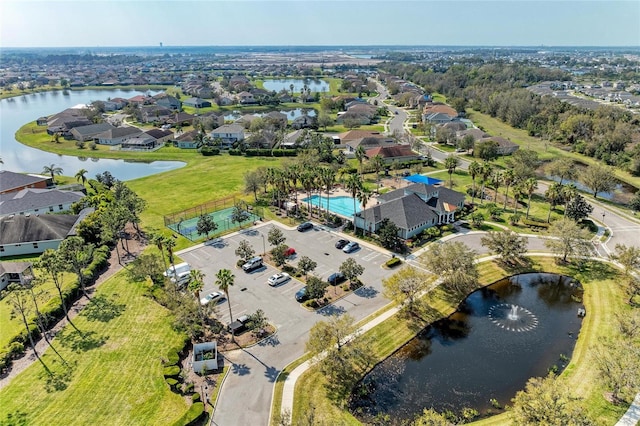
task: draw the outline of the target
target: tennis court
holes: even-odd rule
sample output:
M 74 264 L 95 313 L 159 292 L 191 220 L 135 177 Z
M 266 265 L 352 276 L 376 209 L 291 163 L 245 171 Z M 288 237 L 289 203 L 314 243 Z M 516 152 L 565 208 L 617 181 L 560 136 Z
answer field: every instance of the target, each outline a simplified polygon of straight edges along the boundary
M 212 218 L 217 225 L 217 229 L 208 236 L 216 235 L 230 230 L 239 227 L 238 222 L 231 221 L 234 207 L 231 207 L 208 213 L 206 214 Z M 195 217 L 180 219 L 177 222 L 167 225 L 167 227 L 193 241 L 206 237 L 197 233 L 197 223 L 200 216 L 195 216 Z M 251 211 L 245 211 L 245 220 L 241 221 L 241 225 L 252 223 L 260 219 L 260 217 Z

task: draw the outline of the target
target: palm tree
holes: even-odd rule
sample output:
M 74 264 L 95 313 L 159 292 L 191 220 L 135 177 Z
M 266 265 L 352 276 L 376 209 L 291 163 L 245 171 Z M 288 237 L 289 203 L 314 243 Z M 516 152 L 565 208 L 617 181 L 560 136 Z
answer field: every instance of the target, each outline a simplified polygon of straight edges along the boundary
M 297 204 L 297 186 L 300 176 L 302 168 L 301 168 L 300 164 L 296 163 L 292 163 L 287 166 L 286 170 L 286 174 L 291 184 L 291 187 L 294 191 L 295 199 Z
M 519 199 L 524 195 L 525 191 L 523 187 L 523 182 L 520 182 L 513 186 L 514 209 L 514 214 L 518 213 L 517 212 Z
M 553 182 L 549 187 L 545 193 L 545 197 L 546 197 L 550 204 L 548 215 L 547 222 L 550 223 L 550 219 L 551 213 L 553 209 L 562 196 L 563 187 L 564 186 L 557 182 Z
M 353 199 L 354 209 L 354 216 L 353 220 L 354 228 L 354 232 L 356 229 L 355 221 L 356 203 L 356 199 L 363 187 L 363 183 L 361 177 L 355 174 L 350 174 L 345 181 L 345 188 L 350 192 Z
M 164 249 L 163 251 L 165 238 L 160 232 L 151 234 L 151 238 L 150 239 L 153 244 L 155 244 L 160 251 L 164 266 L 165 271 L 167 268 L 166 260 L 164 256 Z
M 453 155 L 449 155 L 445 160 L 444 164 L 447 169 L 450 179 L 450 190 L 452 187 L 452 175 L 459 164 L 459 159 L 457 156 Z
M 502 180 L 505 185 L 506 185 L 505 198 L 503 210 L 506 210 L 508 201 L 508 192 L 510 187 L 514 182 L 515 178 L 515 174 L 513 170 L 514 169 L 507 169 L 502 172 Z
M 193 292 L 197 302 L 201 301 L 200 300 L 200 292 L 204 286 L 204 278 L 205 274 L 201 271 L 196 269 L 190 270 L 190 281 L 188 287 L 189 291 Z
M 503 180 L 502 177 L 502 171 L 500 170 L 495 170 L 492 177 L 492 183 L 494 187 L 494 201 L 497 202 L 498 195 L 498 191 L 499 187 Z
M 569 183 L 571 184 L 564 185 L 562 189 L 562 194 L 561 194 L 565 204 L 564 213 L 563 217 L 566 217 L 567 210 L 569 202 L 575 197 L 578 193 L 577 187 L 573 183 Z
M 472 195 L 472 204 L 474 203 L 474 199 L 476 191 L 476 186 L 475 181 L 477 176 L 481 174 L 482 170 L 482 165 L 476 161 L 472 161 L 469 166 L 468 168 L 468 172 L 472 179 L 473 188 Z
M 82 183 L 84 186 L 87 180 L 87 179 L 85 175 L 89 172 L 86 169 L 82 168 L 75 174 L 75 177 L 77 181 L 82 181 Z
M 315 180 L 316 182 L 316 173 L 314 169 L 308 169 L 303 172 L 301 179 L 301 183 L 304 189 L 307 193 L 307 199 L 309 211 L 309 218 L 311 218 L 312 211 L 311 198 L 311 194 L 316 185 Z
M 376 181 L 377 185 L 376 192 L 379 192 L 380 170 L 381 171 L 384 166 L 385 165 L 384 160 L 379 154 L 377 154 L 370 159 L 371 164 L 375 171 L 376 175 Z
M 371 196 L 371 191 L 364 187 L 357 193 L 357 198 L 361 205 L 363 210 L 365 209 L 368 202 Z M 355 217 L 354 219 L 354 224 L 355 222 Z
M 170 264 L 171 264 L 177 282 L 178 276 L 177 278 L 177 273 L 175 270 L 173 253 L 173 249 L 176 245 L 176 244 L 175 240 L 169 237 L 163 237 L 163 241 L 162 243 L 165 248 L 166 248 Z
M 233 321 L 232 313 L 229 295 L 228 291 L 230 286 L 233 286 L 235 277 L 230 270 L 226 269 L 222 269 L 217 272 L 216 277 L 216 284 L 220 290 L 224 292 L 228 303 L 229 312 L 230 316 L 230 323 L 234 322 Z
M 355 153 L 355 157 L 357 160 L 359 164 L 359 172 L 360 176 L 362 176 L 363 170 L 363 161 L 365 157 L 365 151 L 361 144 L 356 148 Z
M 481 205 L 483 201 L 484 191 L 484 190 L 487 179 L 491 176 L 493 170 L 493 166 L 489 162 L 485 162 L 481 167 L 481 171 L 480 173 L 482 177 L 482 183 L 480 196 L 481 200 Z
M 333 186 L 335 179 L 336 174 L 335 170 L 329 167 L 319 169 L 319 177 L 322 182 L 325 186 L 327 194 L 327 204 L 326 208 L 327 216 L 329 215 L 330 191 Z
M 42 173 L 44 174 L 48 174 L 50 175 L 53 182 L 55 183 L 54 176 L 55 174 L 60 175 L 63 173 L 63 169 L 60 167 L 55 166 L 55 164 L 51 164 L 50 166 L 44 166 Z
M 533 192 L 537 189 L 538 185 L 537 179 L 533 178 L 529 178 L 523 183 L 523 187 L 525 191 L 528 196 L 528 202 L 526 216 L 526 220 L 527 218 L 528 220 L 531 203 L 531 199 Z
M 295 87 L 293 83 L 292 82 L 289 86 L 291 93 L 292 99 L 294 95 L 294 87 Z

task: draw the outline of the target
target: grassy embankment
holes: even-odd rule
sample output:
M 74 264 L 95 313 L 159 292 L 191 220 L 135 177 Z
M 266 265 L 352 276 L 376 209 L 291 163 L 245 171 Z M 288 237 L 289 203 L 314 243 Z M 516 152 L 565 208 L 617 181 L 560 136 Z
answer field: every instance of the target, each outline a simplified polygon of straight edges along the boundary
M 71 368 L 69 373 L 65 372 L 56 355 L 49 348 L 43 356 L 45 363 L 60 376 L 63 390 L 47 390 L 44 368 L 36 361 L 0 392 L 0 420 L 4 421 L 9 414 L 25 416 L 26 424 L 66 425 L 70 422 L 77 425 L 101 424 L 118 425 L 145 424 L 171 424 L 189 408 L 182 397 L 170 391 L 164 379 L 162 361 L 170 348 L 181 346 L 182 336 L 173 329 L 171 314 L 145 295 L 145 284 L 130 282 L 124 270 L 99 287 L 93 299 L 104 300 L 104 305 L 97 309 L 86 309 L 73 321 L 86 336 L 82 339 L 68 326 L 57 336 L 54 344 Z
M 585 289 L 584 303 L 588 314 L 584 322 L 569 365 L 561 376 L 567 380 L 577 396 L 583 398 L 590 415 L 600 423 L 613 424 L 625 410 L 625 406 L 614 406 L 606 402 L 602 396 L 605 389 L 600 382 L 592 355 L 602 344 L 603 340 L 616 334 L 614 314 L 631 309 L 624 302 L 623 294 L 616 280 L 617 272 L 610 266 L 596 262 L 583 271 L 579 271 L 574 268 L 556 265 L 552 258 L 534 257 L 532 265 L 526 271 L 539 271 L 554 272 L 573 276 L 581 282 Z M 332 424 L 353 425 L 361 424 L 350 413 L 337 407 L 333 402 L 327 399 L 324 388 L 325 378 L 316 368 L 311 368 L 301 377 L 296 385 L 296 393 L 293 416 L 294 423 L 301 418 L 302 413 L 314 406 L 316 416 L 321 420 Z M 371 347 L 372 353 L 381 361 L 415 336 L 425 324 L 411 324 L 398 316 L 394 317 L 368 332 L 374 343 Z M 427 296 L 431 309 L 430 322 L 448 316 L 455 310 L 458 300 L 452 300 L 439 289 Z M 506 270 L 494 262 L 486 262 L 480 265 L 480 286 L 488 285 L 515 272 Z M 508 414 L 502 414 L 482 420 L 478 424 L 504 425 L 510 422 Z M 281 400 L 281 396 L 276 393 L 274 400 Z

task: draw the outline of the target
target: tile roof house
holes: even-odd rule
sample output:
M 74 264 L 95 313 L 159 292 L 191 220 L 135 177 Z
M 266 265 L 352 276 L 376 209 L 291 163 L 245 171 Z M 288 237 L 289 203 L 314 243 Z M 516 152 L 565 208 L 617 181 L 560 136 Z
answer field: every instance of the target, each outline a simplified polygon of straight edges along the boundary
M 144 135 L 152 138 L 156 140 L 156 143 L 161 145 L 168 141 L 172 141 L 174 138 L 174 133 L 171 131 L 154 128 L 146 131 L 140 136 L 144 137 Z
M 438 124 L 444 123 L 452 121 L 458 117 L 458 112 L 453 108 L 447 105 L 438 103 L 427 103 L 424 108 L 422 116 L 423 118 L 423 122 L 428 122 Z
M 156 99 L 155 104 L 169 109 L 174 110 L 180 111 L 182 106 L 181 101 L 174 97 L 166 94 L 160 94 L 153 97 Z
M 0 217 L 7 216 L 13 214 L 39 214 L 54 213 L 68 211 L 73 203 L 83 198 L 85 194 L 78 191 L 63 191 L 56 189 L 25 188 L 18 192 L 0 194 Z
M 151 105 L 147 106 L 140 107 L 143 122 L 147 123 L 154 122 L 164 122 L 169 119 L 174 115 L 173 111 L 165 107 L 157 105 Z
M 185 149 L 193 149 L 198 148 L 198 143 L 196 139 L 199 131 L 197 130 L 193 130 L 188 132 L 183 133 L 175 138 L 174 141 L 177 144 L 178 148 Z
M 410 145 L 396 145 L 392 146 L 381 146 L 369 149 L 365 151 L 365 157 L 370 159 L 378 154 L 386 163 L 390 163 L 394 161 L 410 161 L 420 159 L 419 155 L 413 152 Z
M 519 149 L 519 145 L 514 143 L 509 140 L 499 136 L 490 136 L 481 139 L 477 142 L 482 143 L 489 141 L 493 141 L 497 143 L 497 153 L 500 155 L 509 155 L 513 153 Z
M 413 237 L 429 227 L 454 222 L 454 212 L 463 207 L 465 198 L 464 194 L 442 187 L 438 187 L 431 185 L 416 183 L 403 188 L 386 193 L 379 196 L 377 205 L 363 210 L 355 214 L 355 225 L 359 228 L 372 232 L 378 232 L 382 222 L 386 217 L 399 228 L 399 237 L 406 239 Z
M 188 98 L 183 101 L 183 105 L 192 107 L 196 108 L 200 108 L 211 107 L 212 105 L 210 101 L 197 97 L 190 97 L 192 98 Z
M 16 283 L 24 285 L 29 283 L 35 278 L 31 262 L 2 262 L 0 265 L 0 290 L 5 289 L 9 284 Z
M 385 137 L 380 137 L 371 136 L 358 139 L 352 140 L 346 143 L 346 147 L 345 152 L 347 155 L 352 157 L 354 153 L 355 153 L 359 146 L 362 146 L 365 151 L 371 149 L 379 147 L 388 146 L 396 146 L 397 144 L 393 139 Z
M 41 253 L 48 249 L 57 249 L 61 241 L 71 235 L 75 235 L 75 227 L 84 217 L 87 213 L 82 213 L 78 215 L 56 214 L 34 215 L 29 214 L 0 217 L 0 257 L 24 255 Z
M 70 132 L 72 136 L 75 140 L 83 142 L 87 141 L 92 140 L 98 135 L 111 129 L 116 128 L 109 123 L 105 123 L 91 124 L 92 125 L 81 126 L 73 128 Z
M 140 135 L 142 131 L 136 127 L 130 126 L 124 127 L 119 127 L 111 129 L 96 136 L 95 138 L 98 144 L 107 145 L 117 145 L 133 137 Z
M 26 174 L 18 173 L 6 170 L 0 170 L 0 194 L 16 192 L 26 188 L 40 188 L 45 189 L 53 186 L 52 177 L 33 174 Z
M 230 146 L 235 142 L 244 140 L 244 127 L 240 125 L 236 124 L 225 124 L 215 129 L 211 132 L 210 137 L 214 140 L 218 138 L 222 141 L 223 145 Z

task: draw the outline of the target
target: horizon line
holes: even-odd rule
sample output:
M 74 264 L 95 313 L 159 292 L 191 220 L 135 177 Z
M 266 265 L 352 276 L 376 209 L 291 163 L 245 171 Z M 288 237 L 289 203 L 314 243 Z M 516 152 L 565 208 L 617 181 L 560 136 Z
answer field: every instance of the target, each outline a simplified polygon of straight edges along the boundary
M 374 47 L 384 48 L 391 47 L 468 47 L 503 48 L 507 47 L 532 48 L 567 47 L 627 48 L 635 48 L 640 49 L 640 45 L 618 45 L 566 44 L 518 44 L 510 45 L 488 44 L 300 44 L 296 45 L 290 44 L 222 44 L 212 45 L 208 44 L 196 45 L 155 45 L 107 45 L 83 46 L 79 45 L 75 46 L 0 46 L 0 49 L 55 49 L 82 48 L 86 49 L 97 48 L 155 48 L 159 49 L 196 47 L 198 48 L 209 47 L 213 48 L 218 47 L 228 48 L 233 47 L 297 47 L 361 47 L 359 48 Z

